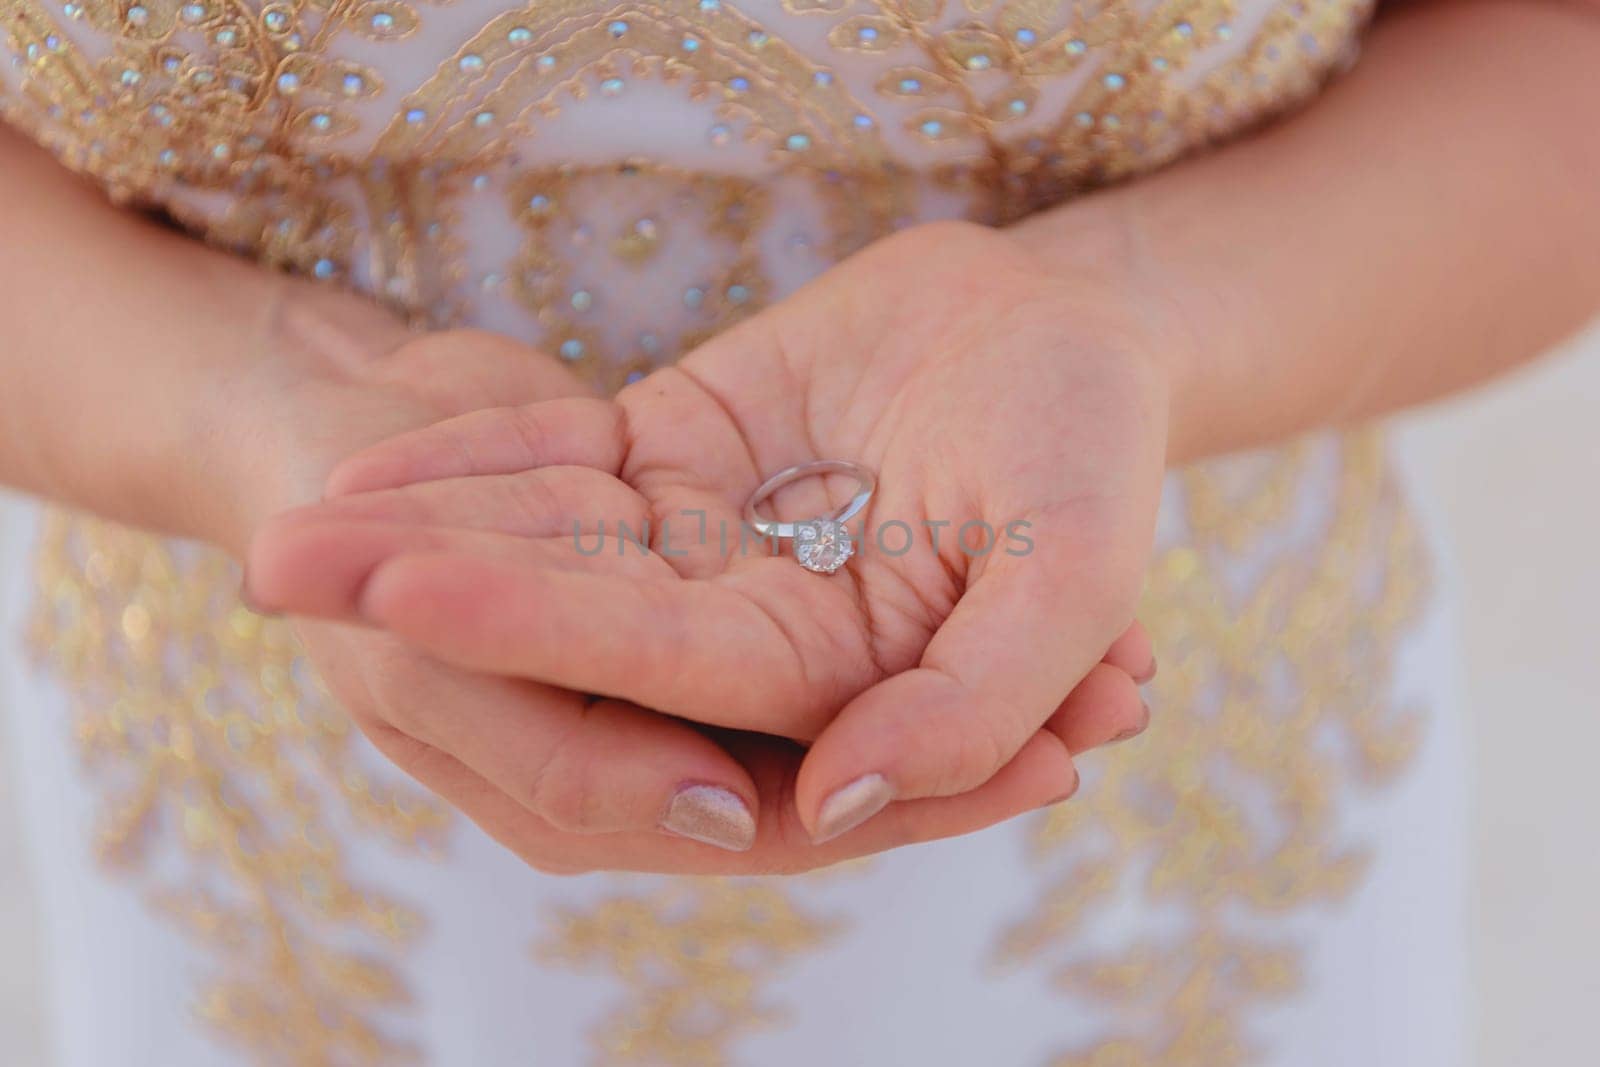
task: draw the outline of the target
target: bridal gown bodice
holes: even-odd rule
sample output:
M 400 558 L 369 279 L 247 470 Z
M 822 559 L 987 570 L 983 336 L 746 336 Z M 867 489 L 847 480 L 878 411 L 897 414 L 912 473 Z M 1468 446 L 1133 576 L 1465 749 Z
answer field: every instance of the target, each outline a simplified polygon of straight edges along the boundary
M 25 634 L 33 656 L 0 662 L 39 906 L 52 1042 L 65 1065 L 321 1064 L 890 1064 L 1455 1067 L 1461 1053 L 1460 842 L 1448 643 L 1420 523 L 1382 441 L 1366 433 L 1320 438 L 1171 475 L 1144 610 L 1162 660 L 1147 737 L 1088 759 L 1078 800 L 979 834 L 792 879 L 553 878 L 531 872 L 377 758 L 331 703 L 282 622 L 259 619 L 236 601 L 237 571 L 217 554 L 65 513 L 10 509 L 30 548 L 5 569 L 6 637 Z M 424 326 L 475 324 L 531 341 L 611 389 L 776 300 L 866 242 L 918 221 L 955 216 L 999 224 L 1159 166 L 1303 101 L 1354 58 L 1367 5 L 1354 0 L 544 0 L 0 0 L 0 114 L 131 206 L 159 208 L 198 236 L 273 267 L 364 289 Z

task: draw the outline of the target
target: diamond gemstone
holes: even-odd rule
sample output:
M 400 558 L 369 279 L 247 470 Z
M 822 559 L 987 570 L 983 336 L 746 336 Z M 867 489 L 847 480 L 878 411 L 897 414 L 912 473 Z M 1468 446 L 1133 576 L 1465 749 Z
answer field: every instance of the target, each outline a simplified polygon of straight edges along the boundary
M 795 542 L 795 552 L 798 562 L 807 569 L 817 573 L 832 574 L 841 568 L 854 555 L 855 547 L 844 524 L 829 520 L 820 520 L 801 524 L 797 528 Z

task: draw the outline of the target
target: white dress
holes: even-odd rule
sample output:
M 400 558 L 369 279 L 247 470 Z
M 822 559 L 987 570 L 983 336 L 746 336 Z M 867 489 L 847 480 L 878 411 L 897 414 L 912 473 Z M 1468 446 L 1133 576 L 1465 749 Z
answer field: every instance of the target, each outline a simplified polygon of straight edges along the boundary
M 1171 475 L 1144 611 L 1161 659 L 1149 735 L 1085 759 L 1085 788 L 1074 803 L 977 834 L 793 879 L 555 878 L 532 873 L 378 758 L 326 698 L 284 627 L 236 603 L 237 573 L 213 552 L 30 506 L 8 509 L 31 549 L 0 570 L 6 650 L 0 675 L 40 911 L 54 1052 L 64 1067 L 190 1067 L 203 1064 L 666 1065 L 975 1064 L 1104 1067 L 1453 1067 L 1465 1063 L 1464 822 L 1452 637 L 1427 521 L 1376 434 L 1320 438 Z M 427 324 L 476 323 L 534 341 L 612 387 L 775 300 L 853 249 L 910 222 L 954 215 L 999 223 L 1159 165 L 1302 100 L 1352 56 L 1366 6 L 1350 0 L 542 0 L 517 9 L 483 0 L 0 0 L 0 112 L 121 197 L 163 207 L 198 234 L 272 265 L 362 287 Z

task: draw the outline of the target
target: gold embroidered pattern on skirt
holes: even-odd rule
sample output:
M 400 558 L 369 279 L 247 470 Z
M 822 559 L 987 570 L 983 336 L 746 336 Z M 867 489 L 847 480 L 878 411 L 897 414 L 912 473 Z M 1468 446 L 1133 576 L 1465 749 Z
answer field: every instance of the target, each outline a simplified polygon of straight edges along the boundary
M 99 847 L 105 859 L 142 884 L 158 907 L 213 951 L 195 1006 L 205 1021 L 258 1053 L 261 1062 L 332 1067 L 407 1061 L 410 1051 L 381 1024 L 404 1015 L 408 993 L 385 956 L 400 949 L 418 930 L 420 915 L 382 888 L 362 885 L 352 868 L 346 838 L 370 834 L 410 851 L 434 845 L 448 820 L 438 803 L 412 787 L 393 788 L 370 776 L 355 757 L 348 720 L 327 700 L 284 623 L 262 619 L 237 603 L 238 572 L 222 556 L 90 519 L 52 512 L 42 532 L 37 570 L 41 594 L 30 627 L 31 642 L 71 689 L 77 739 L 104 792 Z
M 1032 863 L 1044 880 L 1033 914 L 1004 933 L 999 955 L 1006 964 L 1045 964 L 1086 1017 L 1102 1020 L 1103 1038 L 1056 1061 L 1060 1067 L 1229 1067 L 1257 1062 L 1249 1008 L 1294 990 L 1302 955 L 1292 918 L 1350 894 L 1362 877 L 1366 855 L 1339 825 L 1340 804 L 1356 786 L 1389 781 L 1407 764 L 1420 739 L 1421 717 L 1389 703 L 1394 648 L 1424 598 L 1427 564 L 1375 432 L 1202 466 L 1181 476 L 1164 503 L 1182 514 L 1184 530 L 1155 557 L 1142 615 L 1163 658 L 1151 701 L 1160 724 L 1143 738 L 1094 761 L 1079 799 L 1039 819 L 1031 840 Z M 1138 901 L 1139 924 L 1107 944 L 1090 933 L 1131 901 Z M 1330 504 L 1310 518 L 1303 507 L 1309 492 Z M 1241 525 L 1236 515 L 1275 518 Z
M 733 1044 L 740 1036 L 782 1025 L 789 1013 L 763 997 L 763 986 L 790 957 L 822 947 L 838 930 L 836 923 L 806 914 L 783 882 L 769 879 L 661 879 L 657 888 L 610 894 L 596 904 L 564 912 L 551 922 L 556 931 L 539 947 L 541 958 L 562 965 L 614 974 L 625 989 L 625 1000 L 592 1031 L 597 1064 L 649 1064 L 664 1067 L 727 1067 L 735 1062 Z

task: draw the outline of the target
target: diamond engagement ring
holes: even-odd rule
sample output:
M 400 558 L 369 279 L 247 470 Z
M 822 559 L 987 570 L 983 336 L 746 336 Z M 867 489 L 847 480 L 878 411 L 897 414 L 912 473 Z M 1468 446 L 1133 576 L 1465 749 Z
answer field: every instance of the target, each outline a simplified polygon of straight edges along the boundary
M 844 524 L 867 508 L 876 488 L 876 476 L 864 466 L 849 461 L 823 460 L 788 467 L 774 474 L 755 490 L 744 509 L 744 519 L 749 527 L 764 537 L 793 539 L 796 558 L 800 565 L 816 573 L 831 574 L 842 568 L 855 552 L 855 546 Z M 844 474 L 856 479 L 857 490 L 848 503 L 828 516 L 797 522 L 783 522 L 760 517 L 756 510 L 782 488 L 805 478 L 828 474 Z

